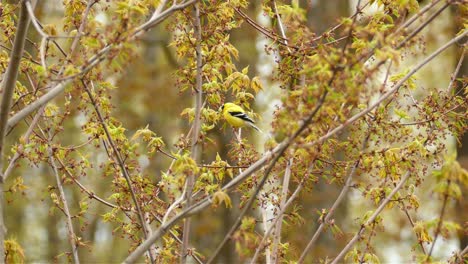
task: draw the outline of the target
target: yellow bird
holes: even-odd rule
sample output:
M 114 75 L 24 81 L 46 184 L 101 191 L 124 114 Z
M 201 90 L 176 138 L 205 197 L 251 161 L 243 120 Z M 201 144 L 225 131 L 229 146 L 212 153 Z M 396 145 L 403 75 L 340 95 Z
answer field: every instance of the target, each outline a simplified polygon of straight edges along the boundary
M 260 132 L 262 131 L 253 123 L 255 123 L 245 112 L 243 108 L 235 104 L 231 103 L 225 103 L 221 108 L 221 110 L 226 121 L 233 127 L 239 128 L 249 126 L 255 129 Z

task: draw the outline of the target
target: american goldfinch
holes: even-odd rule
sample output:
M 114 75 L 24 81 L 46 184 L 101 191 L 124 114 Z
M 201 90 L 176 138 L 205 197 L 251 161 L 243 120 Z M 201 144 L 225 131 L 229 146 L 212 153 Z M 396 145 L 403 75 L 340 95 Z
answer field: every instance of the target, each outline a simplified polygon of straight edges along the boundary
M 249 117 L 241 107 L 235 104 L 231 103 L 225 103 L 221 108 L 222 113 L 225 119 L 231 126 L 239 128 L 242 127 L 249 126 L 255 129 L 260 132 L 262 131 L 258 128 L 258 127 L 254 125 L 255 122 Z

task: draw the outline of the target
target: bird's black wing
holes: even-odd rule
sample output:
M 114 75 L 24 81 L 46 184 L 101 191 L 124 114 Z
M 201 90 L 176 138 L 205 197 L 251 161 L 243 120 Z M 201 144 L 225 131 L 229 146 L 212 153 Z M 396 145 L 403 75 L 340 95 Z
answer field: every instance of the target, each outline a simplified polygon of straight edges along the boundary
M 229 114 L 235 117 L 239 118 L 243 120 L 251 123 L 255 123 L 248 115 L 242 112 L 236 112 L 232 111 L 234 112 L 229 111 Z

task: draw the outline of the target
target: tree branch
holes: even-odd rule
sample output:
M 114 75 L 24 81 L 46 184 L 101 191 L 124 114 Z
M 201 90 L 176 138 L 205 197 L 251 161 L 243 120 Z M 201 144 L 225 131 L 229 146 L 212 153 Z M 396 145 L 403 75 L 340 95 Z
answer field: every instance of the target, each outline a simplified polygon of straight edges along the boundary
M 453 89 L 453 84 L 458 75 L 459 72 L 463 63 L 466 51 L 463 47 L 462 51 L 462 55 L 461 55 L 456 67 L 455 71 L 453 72 L 447 89 L 447 94 L 448 92 L 449 96 Z
M 303 263 L 308 253 L 315 243 L 325 227 L 328 223 L 336 210 L 343 200 L 347 194 L 350 187 L 356 170 L 361 160 L 359 158 L 355 163 L 348 175 L 342 190 L 323 220 L 322 221 L 316 231 L 307 245 L 303 251 L 298 261 L 298 264 Z M 362 150 L 364 150 L 367 144 L 370 135 L 367 135 L 363 143 Z
M 18 112 L 14 116 L 8 120 L 7 131 L 24 118 L 62 93 L 68 84 L 70 84 L 73 80 L 89 71 L 102 61 L 104 60 L 106 54 L 108 54 L 112 46 L 118 46 L 120 44 L 108 45 L 102 49 L 94 56 L 90 58 L 86 64 L 82 66 L 82 70 L 80 74 L 74 75 L 70 78 L 60 79 L 55 81 L 55 84 L 50 85 L 54 87 L 49 92 L 41 97 Z M 192 0 L 178 5 L 174 5 L 138 28 L 137 28 L 132 36 L 133 40 L 146 31 L 160 23 L 171 14 L 196 2 L 196 0 Z
M 428 4 L 421 9 L 420 8 L 419 12 L 409 19 L 402 25 L 396 30 L 394 34 L 396 34 L 407 28 L 425 13 L 428 11 L 440 2 L 442 0 L 436 0 L 429 4 Z
M 257 258 L 259 257 L 260 253 L 266 245 L 267 240 L 269 237 L 274 228 L 280 219 L 280 215 L 281 216 L 284 214 L 286 210 L 292 203 L 299 194 L 303 187 L 306 179 L 307 179 L 308 175 L 306 173 L 295 190 L 291 196 L 284 205 L 280 211 L 278 215 L 273 221 L 269 228 L 265 233 L 261 241 L 258 246 L 256 251 L 253 257 L 251 258 L 250 263 L 252 264 L 257 263 Z
M 362 224 L 359 230 L 338 255 L 331 263 L 332 264 L 337 264 L 343 257 L 351 248 L 357 241 L 368 225 L 374 222 L 378 215 L 382 212 L 386 205 L 390 202 L 392 197 L 400 190 L 409 178 L 411 173 L 407 172 L 403 177 L 399 183 L 392 191 L 382 202 L 378 208 L 376 210 L 369 218 L 366 222 Z
M 75 264 L 79 264 L 80 262 L 78 254 L 78 238 L 75 233 L 74 230 L 70 212 L 68 206 L 68 205 L 62 183 L 54 158 L 54 152 L 50 146 L 49 146 L 48 150 L 49 154 L 49 160 L 53 170 L 56 179 L 57 187 L 59 191 L 60 199 L 63 205 L 63 211 L 66 217 L 66 224 L 68 232 L 68 236 L 69 242 L 72 248 L 72 252 Z M 50 138 L 49 144 L 52 143 Z
M 85 82 L 82 79 L 82 84 L 93 106 L 98 117 L 98 119 L 103 129 L 106 136 L 108 142 L 112 149 L 113 154 L 116 159 L 122 173 L 122 174 L 126 181 L 134 204 L 136 209 L 139 220 L 142 227 L 144 237 L 146 240 L 151 232 L 148 227 L 142 210 L 138 200 L 136 196 L 135 191 L 131 179 L 124 161 L 119 151 L 116 146 L 103 117 L 95 100 L 94 97 Z M 152 263 L 154 263 L 154 257 L 151 249 L 148 253 L 150 257 Z
M 105 200 L 94 194 L 94 192 L 90 191 L 75 178 L 67 167 L 61 159 L 54 153 L 55 159 L 59 162 L 62 167 L 62 168 L 71 179 L 78 185 L 81 190 L 88 194 L 88 198 L 89 197 L 96 200 L 101 203 L 111 208 L 120 208 L 120 207 Z
M 278 150 L 276 155 L 265 172 L 263 177 L 239 215 L 236 221 L 231 228 L 208 261 L 207 260 L 207 264 L 212 262 L 219 253 L 224 245 L 230 238 L 235 231 L 240 226 L 242 218 L 243 218 L 255 200 L 258 194 L 263 187 L 267 180 L 274 166 L 279 159 L 284 153 L 289 146 L 310 124 L 315 116 L 318 112 L 324 103 L 326 97 L 328 93 L 328 90 L 325 90 L 319 100 L 316 106 L 307 118 L 303 122 L 297 131 L 289 138 L 282 142 L 285 144 L 281 144 L 277 146 Z M 336 71 L 335 70 L 329 82 L 329 86 L 336 75 Z
M 36 114 L 33 119 L 26 132 L 22 137 L 24 140 L 24 144 L 21 145 L 12 158 L 9 163 L 3 175 L 4 179 L 6 180 L 12 171 L 15 166 L 17 160 L 18 160 L 23 149 L 23 146 L 29 143 L 29 138 L 38 122 L 43 112 L 44 108 L 41 108 Z
M 198 4 L 194 4 L 194 33 L 196 40 L 196 45 L 195 49 L 196 53 L 196 76 L 195 97 L 195 108 L 194 106 L 195 113 L 192 137 L 191 157 L 198 165 L 201 160 L 201 146 L 199 142 L 202 122 L 201 115 L 203 101 L 202 80 L 202 68 L 203 64 L 202 57 L 203 56 L 201 47 L 202 41 L 202 32 L 200 16 L 200 8 Z M 184 223 L 183 230 L 183 234 L 181 248 L 181 263 L 186 263 L 187 259 L 187 247 L 189 243 L 190 233 L 190 225 L 191 219 L 187 218 Z M 186 194 L 185 192 L 186 207 L 189 207 L 192 203 L 192 191 L 194 186 L 196 174 L 195 176 L 193 172 L 186 178 Z
M 415 73 L 443 51 L 467 35 L 468 31 L 464 31 L 458 36 L 454 38 L 429 56 L 419 64 L 394 86 L 395 87 L 383 95 L 373 104 L 364 110 L 355 115 L 337 127 L 318 139 L 310 143 L 304 145 L 312 146 L 325 141 L 374 109 L 394 93 Z M 319 101 L 317 106 L 311 114 L 306 118 L 301 126 L 294 134 L 294 135 L 284 141 L 273 150 L 266 153 L 264 157 L 260 159 L 242 173 L 235 178 L 222 189 L 225 190 L 237 185 L 263 166 L 271 157 L 275 157 L 275 160 L 271 163 L 273 164 L 289 145 L 306 127 L 311 121 L 313 117 L 323 103 L 327 92 L 325 91 Z M 133 263 L 142 255 L 147 248 L 164 234 L 174 225 L 180 220 L 205 208 L 211 204 L 211 196 L 206 198 L 184 210 L 158 229 L 154 233 L 133 252 L 127 257 L 124 263 Z M 266 176 L 261 181 L 266 180 Z M 259 187 L 255 190 L 258 191 Z
M 1 84 L 3 92 L 2 98 L 0 104 L 0 181 L 0 259 L 4 262 L 5 251 L 4 244 L 6 228 L 4 220 L 4 185 L 3 164 L 3 158 L 5 139 L 8 124 L 7 121 L 11 109 L 12 99 L 17 79 L 20 63 L 23 53 L 26 36 L 30 20 L 27 11 L 26 7 L 24 2 L 21 2 L 21 9 L 12 51 L 10 55 L 10 59 L 5 73 L 3 82 Z
M 138 37 L 139 36 L 143 33 L 149 30 L 153 27 L 160 23 L 165 19 L 171 14 L 176 11 L 183 9 L 197 2 L 199 0 L 191 0 L 178 4 L 174 3 L 171 7 L 162 12 L 159 8 L 157 9 L 149 21 L 136 28 L 134 35 L 134 36 Z
M 272 255 L 272 263 L 279 263 L 278 258 L 279 260 L 279 247 L 281 240 L 281 234 L 283 217 L 283 213 L 278 213 L 277 219 L 276 223 L 271 223 L 271 227 L 275 227 L 275 230 L 273 240 L 272 251 L 271 249 Z M 294 161 L 292 158 L 287 162 L 283 180 L 280 205 L 279 206 L 280 211 L 283 211 L 285 208 L 289 188 L 289 184 L 291 176 L 291 167 Z
M 8 126 L 7 122 L 17 78 L 20 64 L 20 61 L 23 54 L 25 40 L 30 20 L 27 11 L 26 7 L 24 2 L 21 2 L 20 18 L 18 22 L 14 43 L 9 62 L 2 85 L 3 94 L 0 107 L 0 164 L 2 164 L 3 157 L 1 158 L 3 154 L 5 134 Z M 5 178 L 1 174 L 0 180 L 1 184 Z
M 433 21 L 436 17 L 440 15 L 440 13 L 444 11 L 447 7 L 451 5 L 451 1 L 447 1 L 443 6 L 429 17 L 425 22 L 420 25 L 407 36 L 396 48 L 397 49 L 401 48 L 402 47 L 411 39 L 424 29 L 427 25 Z
M 451 182 L 451 181 L 449 178 L 447 181 L 447 186 L 444 195 L 443 203 L 440 212 L 438 222 L 435 233 L 435 236 L 426 259 L 427 263 L 429 261 L 431 257 L 437 240 L 440 233 L 446 208 L 449 195 L 449 189 Z
M 464 32 L 452 39 L 444 45 L 435 51 L 416 66 L 407 74 L 399 81 L 395 84 L 393 88 L 384 94 L 375 102 L 367 108 L 351 117 L 343 123 L 332 130 L 325 135 L 314 141 L 303 146 L 307 147 L 311 147 L 328 139 L 350 125 L 363 116 L 369 113 L 392 95 L 413 75 L 433 59 L 452 45 L 464 38 L 468 33 L 467 29 Z
M 164 224 L 163 224 L 145 241 L 132 252 L 124 261 L 124 263 L 132 263 L 136 262 L 141 255 L 157 240 L 162 236 L 173 226 L 183 219 L 202 210 L 207 207 L 212 203 L 212 196 L 209 196 L 196 203 L 185 209 Z M 285 141 L 277 146 L 272 150 L 265 153 L 263 157 L 253 164 L 232 180 L 222 188 L 223 191 L 227 191 L 232 189 L 242 182 L 252 174 L 260 169 L 278 153 L 281 149 L 285 148 L 287 142 Z
M 414 222 L 411 216 L 405 206 L 404 202 L 402 201 L 400 201 L 401 205 L 401 207 L 405 213 L 414 231 Z M 419 236 L 416 233 L 416 237 L 418 240 L 418 244 L 419 244 L 422 251 L 425 255 L 427 254 L 424 246 L 422 241 L 421 241 Z
M 291 50 L 289 46 L 288 45 L 288 39 L 286 35 L 284 27 L 282 22 L 281 17 L 278 11 L 277 5 L 275 0 L 273 0 L 273 6 L 276 18 L 278 22 L 278 26 L 281 34 L 284 40 L 285 45 L 289 52 L 291 52 Z

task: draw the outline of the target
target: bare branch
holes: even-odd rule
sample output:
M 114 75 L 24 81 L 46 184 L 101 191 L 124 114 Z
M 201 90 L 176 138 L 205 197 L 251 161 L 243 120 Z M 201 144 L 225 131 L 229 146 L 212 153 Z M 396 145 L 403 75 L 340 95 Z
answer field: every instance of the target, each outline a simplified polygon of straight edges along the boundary
M 72 221 L 71 216 L 63 187 L 61 178 L 58 171 L 54 158 L 54 152 L 51 147 L 48 148 L 49 156 L 49 160 L 55 175 L 58 190 L 59 190 L 60 197 L 63 207 L 63 211 L 66 217 L 66 224 L 68 232 L 68 236 L 69 242 L 72 248 L 72 252 L 75 264 L 79 264 L 80 262 L 78 254 L 78 238 L 75 234 Z
M 195 114 L 193 126 L 191 154 L 191 158 L 199 165 L 201 158 L 201 145 L 199 144 L 199 140 L 202 124 L 201 115 L 203 100 L 202 81 L 202 68 L 203 64 L 202 57 L 202 32 L 200 16 L 200 8 L 198 4 L 194 4 L 194 33 L 196 40 L 196 75 L 195 96 L 195 107 L 194 105 Z M 190 225 L 191 219 L 187 218 L 184 223 L 183 230 L 183 234 L 181 248 L 181 263 L 186 263 L 187 259 L 187 247 L 189 243 L 190 233 Z M 189 207 L 192 203 L 192 191 L 194 186 L 196 174 L 195 176 L 192 172 L 186 179 L 186 194 L 185 192 L 186 207 Z
M 462 51 L 462 55 L 461 55 L 456 67 L 455 71 L 452 74 L 448 87 L 447 91 L 449 95 L 452 92 L 453 88 L 453 84 L 458 75 L 459 72 L 463 63 L 466 51 L 463 47 Z
M 414 222 L 405 205 L 403 201 L 400 201 L 402 210 L 404 211 L 414 231 L 415 224 L 414 226 Z M 418 240 L 418 244 L 419 244 L 422 251 L 425 255 L 427 254 L 424 246 L 421 240 L 420 241 L 420 237 L 416 234 L 416 236 Z
M 281 241 L 281 234 L 283 215 L 285 213 L 278 213 L 277 219 L 276 223 L 271 223 L 271 227 L 275 226 L 275 230 L 274 235 L 272 249 L 272 263 L 279 263 L 278 259 L 279 257 L 279 245 Z M 287 162 L 283 180 L 280 205 L 279 207 L 280 211 L 284 211 L 285 209 L 287 198 L 289 188 L 289 184 L 291 176 L 291 167 L 293 163 L 293 159 L 292 158 Z
M 180 4 L 173 3 L 173 5 L 169 8 L 162 12 L 158 9 L 153 15 L 150 20 L 140 26 L 136 28 L 134 35 L 134 36 L 138 37 L 139 36 L 146 31 L 147 31 L 164 20 L 165 19 L 171 14 L 176 11 L 183 9 L 197 2 L 199 0 L 190 0 Z
M 6 130 L 7 132 L 7 121 L 11 109 L 12 99 L 17 79 L 20 63 L 23 53 L 26 36 L 30 20 L 24 2 L 21 2 L 21 7 L 19 20 L 17 25 L 15 38 L 12 51 L 10 55 L 10 59 L 4 77 L 4 79 L 0 86 L 2 86 L 3 94 L 0 104 L 0 173 L 2 173 L 0 176 L 0 256 L 2 260 L 5 254 L 4 243 L 6 226 L 5 226 L 3 213 L 4 209 L 4 176 L 2 172 L 3 168 L 3 158 Z
M 394 34 L 396 34 L 407 28 L 419 18 L 428 11 L 440 2 L 442 0 L 436 0 L 429 4 L 428 4 L 421 9 L 420 9 L 418 13 L 413 16 L 409 19 L 402 25 L 396 30 Z
M 323 220 L 320 224 L 316 231 L 307 245 L 303 251 L 298 261 L 298 264 L 303 263 L 308 253 L 315 243 L 325 227 L 328 223 L 336 210 L 343 200 L 347 194 L 350 187 L 356 170 L 360 163 L 360 159 L 358 159 L 350 171 L 348 175 L 342 190 Z M 362 149 L 366 147 L 369 136 L 369 134 L 364 141 Z
M 68 80 L 61 82 L 58 84 L 46 94 L 41 97 L 32 103 L 23 108 L 9 119 L 8 120 L 7 126 L 7 130 L 9 130 L 19 122 L 25 118 L 39 108 L 45 105 L 50 101 L 60 94 L 65 88 L 66 86 L 72 82 L 72 80 Z
M 276 1 L 273 0 L 273 4 L 274 10 L 276 17 L 276 18 L 278 22 L 278 26 L 280 30 L 281 34 L 284 39 L 284 42 L 289 52 L 291 52 L 291 50 L 288 45 L 288 41 L 283 24 L 281 18 L 280 14 L 279 14 L 277 6 Z
M 404 46 L 406 43 L 420 32 L 430 23 L 437 17 L 448 7 L 452 4 L 451 3 L 450 1 L 447 1 L 443 6 L 429 17 L 425 22 L 420 25 L 407 36 L 396 48 L 397 49 L 398 49 Z
M 366 222 L 362 224 L 359 230 L 343 249 L 338 255 L 331 263 L 332 264 L 337 264 L 358 240 L 363 232 L 364 232 L 366 226 L 373 223 L 377 217 L 383 210 L 387 204 L 391 201 L 391 199 L 403 186 L 409 178 L 411 174 L 408 171 L 402 178 L 399 183 L 392 191 L 382 202 L 378 208 L 375 211 L 369 218 Z
M 39 110 L 34 117 L 26 132 L 22 137 L 24 140 L 24 144 L 22 145 L 25 145 L 29 143 L 29 138 L 38 122 L 43 112 L 44 108 L 40 108 Z M 19 158 L 22 150 L 22 146 L 20 146 L 20 148 L 16 152 L 10 161 L 3 175 L 4 179 L 6 180 L 12 171 L 15 166 L 16 162 Z
M 186 196 L 187 184 L 185 184 L 183 191 L 179 198 L 170 205 L 168 209 L 167 209 L 165 214 L 162 220 L 162 224 L 166 223 L 167 220 L 171 213 L 179 204 L 183 202 Z
M 54 153 L 55 159 L 59 162 L 62 167 L 62 168 L 71 179 L 78 185 L 81 190 L 88 194 L 89 197 L 94 199 L 111 208 L 118 208 L 120 207 L 116 205 L 106 201 L 95 194 L 94 192 L 90 191 L 76 179 L 61 159 Z
M 285 212 L 288 207 L 289 207 L 299 194 L 303 187 L 306 179 L 309 175 L 305 174 L 294 192 L 281 209 L 277 216 L 273 221 L 269 228 L 265 233 L 261 241 L 258 246 L 256 251 L 253 257 L 251 258 L 250 263 L 252 264 L 257 263 L 257 260 L 260 254 L 260 253 L 266 245 L 268 239 L 271 233 L 274 229 L 280 219 L 280 215 L 281 217 Z
M 108 142 L 112 149 L 115 158 L 126 181 L 134 204 L 137 211 L 137 214 L 140 221 L 145 239 L 147 239 L 150 233 L 149 226 L 147 226 L 145 218 L 139 202 L 136 196 L 134 187 L 133 187 L 131 179 L 126 166 L 116 145 L 111 135 L 104 119 L 94 98 L 94 97 L 85 82 L 82 79 L 82 84 L 94 108 L 106 136 Z M 149 255 L 152 263 L 154 263 L 154 257 L 150 249 Z
M 440 212 L 437 227 L 436 226 L 435 236 L 428 254 L 426 258 L 426 261 L 429 261 L 431 257 L 437 240 L 440 233 L 446 208 L 449 195 L 449 188 L 452 180 L 448 179 L 446 188 L 443 199 L 443 203 Z

